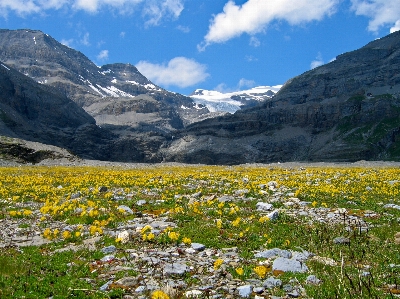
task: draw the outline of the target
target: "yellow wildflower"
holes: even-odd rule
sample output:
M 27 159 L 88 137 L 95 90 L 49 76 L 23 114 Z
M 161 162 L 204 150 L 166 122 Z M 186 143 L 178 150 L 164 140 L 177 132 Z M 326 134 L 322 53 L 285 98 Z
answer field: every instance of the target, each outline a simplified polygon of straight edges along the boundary
M 32 211 L 30 210 L 24 210 L 23 213 L 24 216 L 30 216 L 32 213 Z
M 141 230 L 141 234 L 143 234 L 150 230 L 151 231 L 152 230 L 152 226 L 148 225 L 144 226 Z
M 217 219 L 216 222 L 217 228 L 220 229 L 222 228 L 222 220 L 221 219 Z
M 214 266 L 214 270 L 216 270 L 220 268 L 220 267 L 224 262 L 224 260 L 222 259 L 217 259 L 216 261 L 215 259 Z
M 173 241 L 177 241 L 179 237 L 179 233 L 177 233 L 173 231 L 169 232 L 168 233 L 168 237 Z
M 239 217 L 237 217 L 236 220 L 232 221 L 232 225 L 235 227 L 236 227 L 240 224 L 241 218 Z
M 47 239 L 52 239 L 52 234 L 50 229 L 48 228 L 46 228 L 43 233 L 43 237 Z
M 243 268 L 236 268 L 235 271 L 239 276 L 241 276 L 245 273 L 244 272 Z
M 17 211 L 10 211 L 9 214 L 10 216 L 15 217 L 17 215 Z
M 155 236 L 154 233 L 149 233 L 147 236 L 147 240 L 149 241 L 154 240 Z
M 167 294 L 160 290 L 158 290 L 154 291 L 151 295 L 151 299 L 170 299 L 170 298 Z
M 192 241 L 191 240 L 190 238 L 184 237 L 182 240 L 182 242 L 188 245 L 190 245 Z
M 258 266 L 253 269 L 253 270 L 260 278 L 264 278 L 265 277 L 267 272 L 267 268 L 264 266 Z
M 65 239 L 67 239 L 71 237 L 71 233 L 67 230 L 62 233 L 62 237 Z
M 261 218 L 260 216 L 259 222 L 262 223 L 269 221 L 271 219 L 267 216 L 262 216 Z

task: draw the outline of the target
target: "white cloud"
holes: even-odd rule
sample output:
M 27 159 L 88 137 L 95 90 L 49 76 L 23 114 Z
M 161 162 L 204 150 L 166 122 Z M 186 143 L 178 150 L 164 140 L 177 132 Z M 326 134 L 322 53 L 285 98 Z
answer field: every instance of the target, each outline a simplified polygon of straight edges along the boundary
M 312 61 L 310 65 L 310 69 L 313 69 L 320 66 L 324 64 L 324 61 L 322 57 L 321 53 L 318 53 L 318 54 L 315 60 Z
M 216 91 L 223 93 L 230 93 L 239 91 L 253 88 L 256 84 L 256 82 L 252 80 L 244 79 L 246 78 L 241 78 L 238 83 L 234 88 L 228 86 L 227 84 L 223 83 L 218 84 L 214 89 Z
M 261 43 L 258 38 L 257 38 L 254 36 L 253 35 L 250 39 L 250 46 L 257 47 L 258 47 L 262 44 Z
M 109 55 L 109 51 L 107 50 L 102 50 L 97 56 L 97 60 L 101 61 L 105 61 L 108 60 Z
M 351 0 L 352 4 L 352 10 L 354 10 L 357 15 L 361 15 L 370 18 L 368 30 L 377 32 L 382 26 L 393 26 L 390 31 L 400 28 L 400 24 L 396 23 L 400 20 L 400 0 Z
M 246 55 L 245 58 L 245 60 L 249 62 L 258 61 L 258 58 L 255 57 L 251 55 Z
M 390 27 L 390 33 L 392 33 L 400 30 L 400 20 L 397 20 L 395 24 L 391 29 Z
M 168 63 L 160 64 L 154 64 L 147 61 L 140 61 L 136 66 L 140 72 L 156 84 L 163 86 L 176 86 L 183 88 L 191 86 L 204 81 L 209 75 L 206 71 L 206 66 L 195 61 L 195 60 L 182 57 L 178 57 L 171 59 Z
M 56 10 L 64 8 L 77 11 L 81 10 L 93 14 L 102 9 L 112 9 L 117 11 L 122 14 L 130 14 L 137 10 L 141 11 L 147 20 L 146 25 L 159 25 L 163 18 L 170 18 L 174 19 L 179 17 L 184 7 L 183 2 L 185 0 L 0 0 L 0 15 L 7 17 L 8 13 L 11 11 L 23 16 L 30 14 L 41 14 L 48 10 Z
M 251 80 L 248 80 L 244 78 L 241 78 L 239 81 L 238 85 L 239 89 L 247 88 L 251 88 L 255 86 L 255 81 Z
M 125 38 L 126 32 L 122 32 L 118 35 L 122 38 Z
M 184 33 L 189 33 L 191 31 L 190 27 L 186 26 L 178 25 L 176 28 Z
M 89 38 L 89 34 L 87 31 L 82 38 L 80 42 L 82 42 L 80 43 L 86 46 L 90 46 Z
M 159 25 L 162 18 L 170 18 L 175 19 L 179 17 L 184 7 L 182 3 L 183 0 L 147 0 L 144 8 L 143 13 L 148 19 L 146 22 L 146 26 Z
M 225 5 L 222 12 L 216 15 L 211 21 L 208 32 L 204 38 L 204 42 L 197 46 L 200 51 L 212 43 L 222 43 L 239 36 L 244 33 L 252 35 L 264 31 L 267 25 L 275 20 L 284 20 L 293 25 L 297 25 L 316 20 L 320 20 L 326 16 L 334 13 L 337 5 L 342 0 L 297 0 L 294 4 L 292 0 L 249 0 L 241 5 L 236 5 L 234 1 L 230 0 Z

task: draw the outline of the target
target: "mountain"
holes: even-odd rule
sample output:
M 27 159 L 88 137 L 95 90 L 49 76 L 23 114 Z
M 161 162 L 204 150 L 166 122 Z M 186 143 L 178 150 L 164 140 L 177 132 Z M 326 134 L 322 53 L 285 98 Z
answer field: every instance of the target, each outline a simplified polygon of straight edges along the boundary
M 193 93 L 189 95 L 197 104 L 206 106 L 211 112 L 223 112 L 234 113 L 238 110 L 255 106 L 262 102 L 267 100 L 271 98 L 278 92 L 282 85 L 278 85 L 276 86 L 260 86 L 252 88 L 248 90 L 229 92 L 224 93 L 217 91 L 213 91 L 201 89 L 196 89 Z
M 67 149 L 83 158 L 107 160 L 109 157 L 107 153 L 113 136 L 108 132 L 100 128 L 95 124 L 95 120 L 73 101 L 61 94 L 57 89 L 50 86 L 40 84 L 0 61 L 0 135 L 53 145 Z M 1 154 L 14 154 L 18 157 L 18 150 L 14 143 L 10 146 L 1 142 Z M 26 159 L 41 159 L 39 154 L 32 155 L 28 150 Z M 20 151 L 26 151 L 20 147 Z M 42 153 L 41 157 L 47 156 Z
M 168 133 L 205 117 L 203 116 L 210 113 L 206 107 L 197 105 L 191 98 L 165 90 L 154 84 L 141 74 L 134 65 L 118 63 L 98 67 L 83 54 L 60 43 L 48 35 L 36 30 L 0 30 L 0 60 L 40 83 L 55 87 L 83 108 L 96 119 L 98 125 L 116 127 L 126 126 L 135 131 L 156 131 Z
M 72 100 L 80 107 L 93 117 L 97 125 L 112 136 L 106 145 L 111 147 L 101 155 L 96 155 L 108 159 L 127 162 L 157 162 L 162 161 L 162 156 L 158 154 L 158 150 L 166 145 L 178 129 L 183 129 L 186 125 L 214 116 L 205 106 L 197 104 L 189 97 L 167 91 L 154 84 L 141 74 L 134 65 L 118 63 L 98 67 L 83 54 L 60 43 L 48 35 L 40 31 L 24 29 L 25 30 L 0 30 L 0 60 L 7 66 L 16 70 L 44 86 L 50 86 L 57 90 L 60 96 L 66 97 Z
M 340 55 L 332 62 L 309 71 L 286 82 L 275 96 L 263 102 L 261 106 L 240 110 L 232 115 L 226 115 L 196 123 L 190 125 L 178 135 L 165 151 L 164 155 L 167 161 L 176 161 L 192 163 L 223 164 L 234 164 L 254 162 L 301 161 L 346 161 L 369 160 L 400 160 L 400 32 L 394 32 L 386 37 L 376 40 L 357 50 Z

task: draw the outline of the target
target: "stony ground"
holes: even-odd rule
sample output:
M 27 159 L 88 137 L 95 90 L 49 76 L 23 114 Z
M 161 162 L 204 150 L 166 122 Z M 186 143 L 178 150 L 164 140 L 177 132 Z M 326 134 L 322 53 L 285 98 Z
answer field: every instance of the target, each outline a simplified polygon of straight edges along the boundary
M 318 256 L 299 248 L 295 251 L 276 248 L 254 252 L 253 257 L 247 260 L 239 256 L 237 248 L 213 249 L 198 243 L 163 246 L 155 244 L 151 244 L 139 248 L 135 246 L 129 248 L 130 241 L 141 236 L 140 232 L 148 224 L 155 235 L 167 227 L 177 226 L 167 217 L 158 217 L 152 214 L 140 213 L 133 219 L 119 225 L 116 229 L 104 231 L 104 235 L 121 239 L 124 249 L 103 245 L 101 237 L 88 236 L 81 245 L 70 244 L 56 251 L 71 250 L 75 251 L 85 248 L 89 250 L 101 250 L 104 256 L 100 259 L 91 261 L 91 272 L 98 272 L 101 279 L 107 281 L 99 290 L 106 291 L 116 287 L 121 287 L 131 292 L 123 298 L 147 298 L 148 290 L 162 289 L 171 295 L 177 290 L 185 290 L 186 298 L 257 298 L 306 298 L 305 284 L 319 285 L 320 280 L 309 272 L 305 261 L 314 260 L 327 265 L 336 265 L 338 261 Z M 360 233 L 367 232 L 369 228 L 366 219 L 379 216 L 375 211 L 365 211 L 360 215 L 347 215 L 346 209 L 314 208 L 310 202 L 304 202 L 295 197 L 294 193 L 283 186 L 279 188 L 273 181 L 264 186 L 272 194 L 256 204 L 258 212 L 267 216 L 272 221 L 282 213 L 295 217 L 306 217 L 311 223 L 316 222 L 329 224 L 344 223 L 349 230 L 356 227 Z M 13 246 L 19 247 L 45 244 L 51 242 L 43 237 L 43 230 L 40 226 L 40 204 L 29 202 L 19 204 L 21 208 L 28 208 L 34 211 L 27 226 L 27 219 L 6 218 L 0 220 L 0 247 Z M 298 272 L 307 274 L 303 281 L 293 280 L 285 284 L 276 276 L 245 280 L 236 279 L 226 270 L 228 266 L 235 267 L 248 263 L 261 263 L 273 273 Z M 40 165 L 73 165 L 141 167 L 154 167 L 154 165 L 113 163 L 96 161 L 66 160 L 64 161 L 44 161 Z M 220 196 L 219 202 L 235 202 L 246 200 L 244 190 L 239 190 L 232 196 Z M 357 162 L 346 166 L 392 166 L 398 163 L 368 162 Z M 74 229 L 63 222 L 53 222 L 51 228 L 66 231 Z M 140 274 L 116 279 L 117 273 L 131 270 Z M 334 237 L 334 243 L 346 245 L 350 240 L 339 235 Z M 284 292 L 281 297 L 271 296 L 271 290 L 278 287 Z M 189 197 L 192 202 L 202 200 L 194 194 Z M 135 214 L 129 207 L 120 206 L 128 213 Z M 190 287 L 186 278 L 185 273 L 191 273 Z M 397 205 L 388 205 L 386 209 L 400 209 Z M 278 209 L 274 207 L 279 203 L 284 204 L 285 208 Z M 306 164 L 291 163 L 284 166 L 297 166 Z M 217 259 L 224 260 L 221 265 L 214 264 Z M 14 165 L 14 163 L 3 162 L 3 165 Z M 318 166 L 324 166 L 329 164 L 319 163 Z M 368 268 L 365 268 L 365 275 L 368 275 Z M 77 266 L 71 263 L 71 269 Z

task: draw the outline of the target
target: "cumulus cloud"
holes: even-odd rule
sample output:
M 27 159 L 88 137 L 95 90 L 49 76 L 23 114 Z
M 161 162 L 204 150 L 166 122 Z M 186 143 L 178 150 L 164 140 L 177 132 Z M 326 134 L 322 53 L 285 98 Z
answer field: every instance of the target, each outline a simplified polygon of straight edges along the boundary
M 0 0 L 0 14 L 6 17 L 11 10 L 19 15 L 39 14 L 51 9 L 56 10 L 63 8 L 74 10 L 82 10 L 89 13 L 96 13 L 102 9 L 108 9 L 110 8 L 116 10 L 122 14 L 127 14 L 137 10 L 141 11 L 147 20 L 146 25 L 159 25 L 163 18 L 178 18 L 184 7 L 183 4 L 183 0 Z
M 101 61 L 105 61 L 108 60 L 109 55 L 109 51 L 107 50 L 102 50 L 97 56 L 97 60 Z
M 264 31 L 268 24 L 276 20 L 284 20 L 293 25 L 298 25 L 303 23 L 322 19 L 326 16 L 334 13 L 338 4 L 342 0 L 297 0 L 295 4 L 290 0 L 249 0 L 241 5 L 236 5 L 234 1 L 229 0 L 225 5 L 222 12 L 214 16 L 210 23 L 208 32 L 204 38 L 204 41 L 198 45 L 199 51 L 203 50 L 209 45 L 213 43 L 222 43 L 239 36 L 244 33 L 252 35 Z
M 399 29 L 400 25 L 400 0 L 351 0 L 352 4 L 351 8 L 355 11 L 356 15 L 361 15 L 370 18 L 368 30 L 377 32 L 381 27 L 386 26 L 394 26 L 389 30 L 393 32 Z
M 313 69 L 320 66 L 324 64 L 324 61 L 322 57 L 321 53 L 318 53 L 318 54 L 315 60 L 312 61 L 310 65 L 310 69 Z
M 171 59 L 168 63 L 156 64 L 146 61 L 139 61 L 136 66 L 140 72 L 156 84 L 167 87 L 172 85 L 182 88 L 188 87 L 204 81 L 209 75 L 206 71 L 206 66 L 195 61 L 195 60 L 184 57 L 178 57 Z

